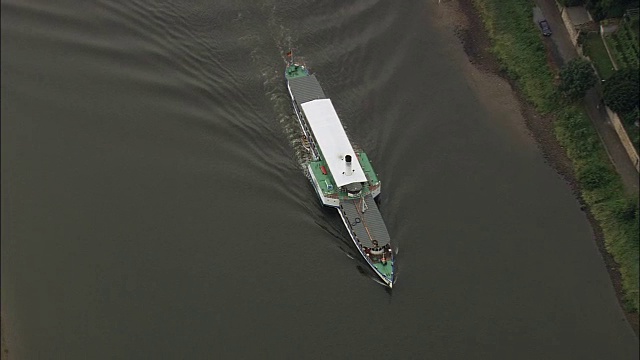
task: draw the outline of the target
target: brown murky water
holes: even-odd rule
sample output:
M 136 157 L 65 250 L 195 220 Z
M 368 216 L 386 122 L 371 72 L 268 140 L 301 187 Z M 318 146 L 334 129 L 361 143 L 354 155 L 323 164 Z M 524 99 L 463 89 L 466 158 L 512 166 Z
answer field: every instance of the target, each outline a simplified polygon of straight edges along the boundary
M 587 221 L 565 182 L 550 168 L 517 122 L 516 108 L 485 94 L 484 78 L 474 74 L 452 32 L 440 26 L 437 2 L 329 1 L 320 2 L 234 1 L 169 3 L 149 2 L 2 1 L 2 307 L 13 355 L 25 359 L 223 358 L 227 359 L 318 358 L 484 359 L 488 358 L 565 359 L 638 358 L 638 342 L 620 310 Z M 381 208 L 394 241 L 399 245 L 400 277 L 392 295 L 358 271 L 359 262 L 343 255 L 352 251 L 336 212 L 321 209 L 301 169 L 299 138 L 282 77 L 284 52 L 292 47 L 316 74 L 332 99 L 351 137 L 368 151 L 384 184 Z

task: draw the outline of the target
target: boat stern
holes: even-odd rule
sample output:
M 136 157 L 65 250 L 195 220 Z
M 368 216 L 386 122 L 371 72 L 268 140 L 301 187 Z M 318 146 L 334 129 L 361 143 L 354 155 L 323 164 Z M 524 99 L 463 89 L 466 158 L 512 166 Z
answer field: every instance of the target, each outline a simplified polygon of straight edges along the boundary
M 290 79 L 309 76 L 309 72 L 308 70 L 304 65 L 296 63 L 290 63 L 286 68 L 285 73 L 285 77 L 287 80 Z

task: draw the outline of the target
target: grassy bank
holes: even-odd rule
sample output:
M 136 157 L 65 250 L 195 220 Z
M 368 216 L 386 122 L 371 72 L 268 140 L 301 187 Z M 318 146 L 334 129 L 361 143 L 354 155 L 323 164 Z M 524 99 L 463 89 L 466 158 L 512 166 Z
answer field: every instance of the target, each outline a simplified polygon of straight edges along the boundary
M 613 168 L 595 130 L 581 107 L 564 103 L 554 84 L 554 77 L 546 61 L 547 57 L 539 32 L 532 20 L 532 10 L 534 3 L 528 0 L 473 0 L 479 11 L 493 44 L 493 52 L 501 63 L 502 68 L 515 82 L 524 96 L 531 102 L 540 113 L 555 116 L 554 127 L 556 138 L 566 151 L 573 164 L 576 178 L 580 186 L 583 199 L 602 229 L 607 250 L 619 264 L 625 301 L 628 311 L 638 312 L 639 254 L 638 201 L 637 196 L 631 197 L 625 194 L 621 180 Z
M 585 36 L 583 48 L 586 54 L 588 55 L 595 66 L 601 79 L 607 79 L 614 73 L 614 69 L 600 34 L 594 32 L 590 32 Z

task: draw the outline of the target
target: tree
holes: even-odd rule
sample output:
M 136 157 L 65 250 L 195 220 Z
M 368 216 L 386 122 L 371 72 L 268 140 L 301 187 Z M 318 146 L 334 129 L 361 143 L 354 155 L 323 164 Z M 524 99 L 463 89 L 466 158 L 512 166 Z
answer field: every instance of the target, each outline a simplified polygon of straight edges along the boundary
M 585 4 L 587 8 L 591 13 L 595 21 L 599 21 L 608 18 L 612 18 L 621 17 L 624 13 L 625 8 L 630 4 L 636 2 L 636 0 L 586 0 Z
M 638 107 L 636 107 L 636 108 L 632 110 L 622 114 L 621 113 L 624 123 L 630 126 L 634 126 L 639 127 L 640 125 L 640 112 Z
M 606 105 L 614 111 L 618 113 L 623 113 L 631 111 L 638 106 L 639 100 L 640 78 L 638 72 L 638 68 L 627 68 L 616 71 L 605 83 L 603 93 L 603 97 Z
M 597 83 L 597 77 L 589 61 L 581 58 L 577 58 L 570 61 L 565 65 L 562 68 L 560 72 L 560 90 L 565 96 L 571 100 L 577 100 L 583 98 L 587 90 Z
M 585 0 L 560 0 L 560 3 L 564 6 L 566 7 L 579 6 L 583 5 L 585 2 Z

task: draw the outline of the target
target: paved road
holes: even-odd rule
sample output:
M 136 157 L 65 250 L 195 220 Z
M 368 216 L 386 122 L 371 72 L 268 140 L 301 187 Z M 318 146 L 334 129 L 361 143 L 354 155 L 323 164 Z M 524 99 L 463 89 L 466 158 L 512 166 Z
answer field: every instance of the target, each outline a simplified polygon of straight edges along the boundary
M 561 66 L 566 62 L 579 56 L 571 41 L 568 33 L 565 27 L 560 14 L 554 0 L 535 0 L 536 5 L 540 8 L 545 19 L 548 21 L 553 32 L 553 35 L 545 39 L 546 43 L 554 52 L 554 59 L 558 61 L 558 65 Z
M 638 193 L 639 187 L 639 175 L 632 162 L 626 152 L 607 116 L 603 107 L 599 106 L 602 98 L 600 94 L 599 87 L 595 87 L 586 94 L 584 101 L 585 108 L 604 145 L 611 160 L 621 177 L 626 188 L 629 193 Z M 572 59 L 579 56 L 571 41 L 554 0 L 535 0 L 536 5 L 540 8 L 544 16 L 548 21 L 553 32 L 553 35 L 545 39 L 545 45 L 552 50 L 552 54 L 554 59 L 560 66 Z

